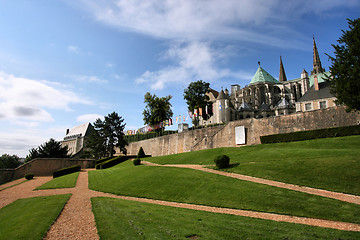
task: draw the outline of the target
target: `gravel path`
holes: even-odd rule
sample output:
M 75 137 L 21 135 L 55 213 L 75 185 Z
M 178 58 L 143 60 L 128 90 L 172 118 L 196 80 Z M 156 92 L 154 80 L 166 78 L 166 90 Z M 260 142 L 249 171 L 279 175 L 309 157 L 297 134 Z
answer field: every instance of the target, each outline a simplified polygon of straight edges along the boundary
M 22 182 L 27 181 L 23 178 L 19 179 L 18 179 L 11 182 L 5 183 L 1 185 L 0 186 L 0 191 L 7 188 L 18 184 Z
M 95 239 L 99 239 L 95 222 L 94 216 L 92 212 L 91 203 L 90 198 L 94 196 L 88 188 L 88 179 L 87 168 L 85 171 L 81 171 L 79 175 L 77 183 L 75 187 L 72 192 L 72 195 L 68 202 L 65 206 L 62 212 L 56 221 L 52 226 L 44 239 L 49 239 L 47 240 L 56 239 L 85 239 L 90 240 Z
M 93 197 L 108 197 L 148 203 L 197 210 L 219 213 L 229 214 L 256 218 L 315 226 L 351 231 L 360 231 L 360 225 L 358 224 L 340 222 L 318 219 L 291 216 L 278 214 L 250 211 L 222 208 L 192 204 L 180 203 L 149 199 L 124 196 L 119 196 L 111 194 L 93 191 L 88 189 L 88 171 L 94 169 L 87 169 L 80 172 L 78 180 L 75 188 L 61 189 L 56 189 L 33 191 L 33 189 L 52 179 L 52 177 L 38 177 L 33 180 L 25 182 L 13 187 L 0 191 L 0 208 L 18 199 L 41 196 L 72 193 L 71 197 L 58 218 L 52 226 L 44 239 L 99 239 L 96 227 L 93 213 L 91 209 L 91 203 L 90 199 Z M 287 184 L 236 174 L 223 172 L 205 168 L 198 165 L 159 165 L 169 167 L 183 167 L 210 172 L 249 181 L 275 186 L 281 187 L 289 189 L 294 186 L 300 188 L 298 191 L 307 192 L 311 194 L 320 195 L 323 191 L 327 194 L 333 194 L 335 199 L 349 202 L 348 195 L 341 196 L 337 193 L 316 189 L 300 187 L 295 185 Z M 350 195 L 350 199 L 356 199 L 349 201 L 359 204 L 359 197 Z M 157 165 L 150 163 L 148 165 Z

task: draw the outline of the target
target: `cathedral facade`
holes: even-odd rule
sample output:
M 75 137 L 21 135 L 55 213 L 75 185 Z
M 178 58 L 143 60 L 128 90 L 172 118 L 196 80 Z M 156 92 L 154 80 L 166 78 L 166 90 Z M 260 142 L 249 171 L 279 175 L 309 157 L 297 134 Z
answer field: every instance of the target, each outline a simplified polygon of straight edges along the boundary
M 317 100 L 321 102 L 325 101 L 317 99 L 325 96 L 327 105 L 322 104 L 322 109 L 325 105 L 327 107 L 336 106 L 333 102 L 334 98 L 329 92 L 329 87 L 324 78 L 328 77 L 330 73 L 325 71 L 321 64 L 315 41 L 313 38 L 313 69 L 309 75 L 304 68 L 299 78 L 290 80 L 287 80 L 281 56 L 280 63 L 279 77 L 277 80 L 264 69 L 260 65 L 249 84 L 242 88 L 236 84 L 231 86 L 230 92 L 226 89 L 219 92 L 212 89 L 207 93 L 212 104 L 212 115 L 205 120 L 201 116 L 199 124 L 204 125 L 223 123 L 236 120 L 248 118 L 261 118 L 274 116 L 291 114 L 297 111 L 307 111 L 321 108 L 313 102 Z M 305 108 L 305 104 L 311 104 L 311 108 Z M 304 103 L 304 99 L 311 102 Z

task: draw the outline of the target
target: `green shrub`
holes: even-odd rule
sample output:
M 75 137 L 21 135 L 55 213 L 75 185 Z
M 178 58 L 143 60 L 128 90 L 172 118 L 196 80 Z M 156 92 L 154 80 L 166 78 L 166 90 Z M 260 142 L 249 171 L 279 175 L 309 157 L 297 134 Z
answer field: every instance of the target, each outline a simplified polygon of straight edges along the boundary
M 30 180 L 34 178 L 34 174 L 30 173 L 29 173 L 25 175 L 25 179 Z
M 220 169 L 225 168 L 229 166 L 230 158 L 226 155 L 220 155 L 216 157 L 215 157 L 214 161 L 216 165 L 216 167 Z
M 53 173 L 53 178 L 59 177 L 65 175 L 76 172 L 79 172 L 81 170 L 81 166 L 79 165 L 76 165 L 69 167 L 58 170 Z
M 140 165 L 141 164 L 141 160 L 138 158 L 134 159 L 133 162 L 134 166 Z
M 167 130 L 168 131 L 158 132 L 150 132 L 142 134 L 129 135 L 125 136 L 124 135 L 124 140 L 128 142 L 129 143 L 140 141 L 157 137 L 173 134 L 178 132 L 177 131 Z
M 129 159 L 135 157 L 133 156 L 117 156 L 108 160 L 96 165 L 96 169 L 104 169 L 109 168 L 125 161 Z
M 96 160 L 95 165 L 98 164 L 99 164 L 106 161 L 111 159 L 115 157 L 112 156 L 111 157 L 107 157 Z
M 354 125 L 356 126 L 339 127 L 333 128 L 329 128 L 313 130 L 305 131 L 301 131 L 289 133 L 271 135 L 261 136 L 260 139 L 262 144 L 271 143 L 290 142 L 295 141 L 299 141 L 315 139 L 321 138 L 338 137 L 354 135 L 360 135 L 360 125 Z
M 138 152 L 137 157 L 138 158 L 142 158 L 146 157 L 145 153 L 142 147 L 141 146 Z

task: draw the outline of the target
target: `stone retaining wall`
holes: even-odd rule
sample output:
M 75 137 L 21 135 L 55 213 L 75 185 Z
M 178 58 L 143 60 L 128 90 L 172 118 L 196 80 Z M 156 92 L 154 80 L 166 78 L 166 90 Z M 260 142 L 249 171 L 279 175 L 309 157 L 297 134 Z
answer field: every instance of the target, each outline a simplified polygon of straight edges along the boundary
M 53 172 L 57 170 L 75 165 L 80 165 L 82 169 L 91 168 L 95 168 L 95 161 L 91 159 L 76 159 L 52 158 L 38 158 L 30 161 L 22 165 L 15 169 L 10 169 L 0 170 L 0 184 L 17 179 L 22 178 L 28 173 L 33 173 L 35 177 L 38 176 L 52 176 Z
M 229 122 L 226 125 L 206 128 L 184 132 L 131 143 L 127 146 L 128 154 L 137 154 L 140 147 L 143 147 L 145 153 L 154 156 L 159 156 L 199 150 L 222 147 L 236 147 L 245 145 L 236 145 L 235 138 L 235 127 L 244 125 L 246 133 L 246 145 L 260 144 L 260 136 L 282 133 L 287 133 L 297 131 L 310 130 L 334 127 L 347 126 L 356 125 L 360 123 L 360 114 L 355 112 L 347 113 L 344 107 L 336 107 L 326 109 L 296 113 L 288 115 L 258 119 L 252 118 Z

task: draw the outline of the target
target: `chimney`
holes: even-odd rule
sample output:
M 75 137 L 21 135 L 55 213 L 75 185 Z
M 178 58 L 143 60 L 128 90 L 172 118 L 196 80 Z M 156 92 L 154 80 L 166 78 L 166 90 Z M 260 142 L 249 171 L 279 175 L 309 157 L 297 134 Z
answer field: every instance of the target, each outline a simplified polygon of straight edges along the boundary
M 68 135 L 70 130 L 68 129 L 66 129 L 66 135 Z
M 319 91 L 319 85 L 317 75 L 315 75 L 314 78 L 314 87 L 315 91 Z

